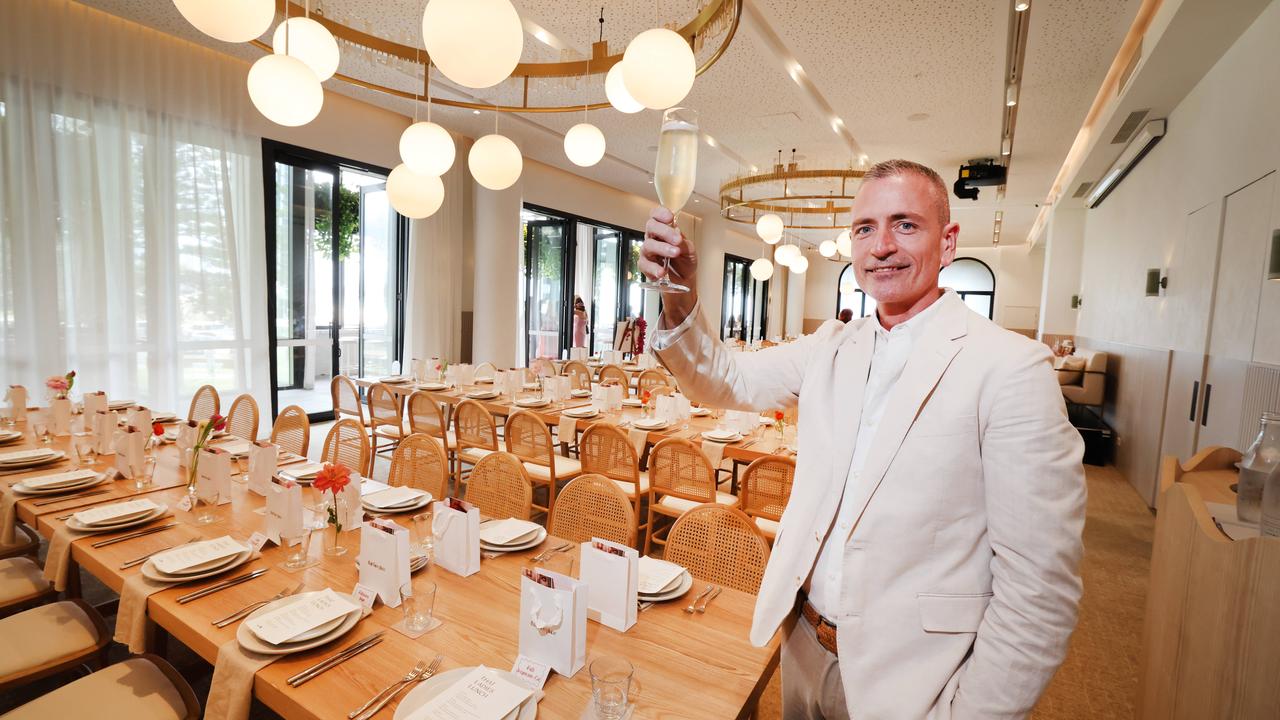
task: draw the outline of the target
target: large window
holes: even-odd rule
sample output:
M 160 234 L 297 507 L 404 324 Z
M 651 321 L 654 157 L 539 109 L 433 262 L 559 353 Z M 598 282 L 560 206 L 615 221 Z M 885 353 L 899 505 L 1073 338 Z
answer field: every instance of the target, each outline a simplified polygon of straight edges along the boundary
M 939 286 L 954 290 L 969 307 L 978 313 L 992 319 L 994 311 L 995 278 L 988 265 L 975 258 L 965 257 L 954 260 L 952 264 L 942 270 L 939 277 Z M 877 302 L 857 285 L 856 274 L 851 264 L 847 264 L 840 274 L 837 295 L 837 316 L 841 310 L 848 308 L 853 310 L 854 317 L 864 317 L 874 314 Z
M 722 317 L 720 325 L 720 339 L 736 339 L 748 342 L 763 339 L 766 331 L 769 281 L 757 281 L 750 274 L 750 259 L 726 253 L 724 263 L 724 274 L 722 294 Z

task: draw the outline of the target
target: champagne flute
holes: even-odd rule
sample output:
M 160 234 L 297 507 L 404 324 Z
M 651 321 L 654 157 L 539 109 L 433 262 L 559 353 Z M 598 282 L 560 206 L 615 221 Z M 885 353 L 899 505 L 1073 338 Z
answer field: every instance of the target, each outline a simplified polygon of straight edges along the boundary
M 686 108 L 675 107 L 664 111 L 654 174 L 654 184 L 660 203 L 675 216 L 684 206 L 692 193 L 696 179 L 697 158 L 699 135 L 697 111 Z M 688 287 L 671 282 L 668 274 L 664 274 L 658 281 L 649 280 L 639 283 L 640 287 L 671 293 L 682 293 L 690 291 Z M 664 267 L 669 270 L 670 258 L 664 258 Z

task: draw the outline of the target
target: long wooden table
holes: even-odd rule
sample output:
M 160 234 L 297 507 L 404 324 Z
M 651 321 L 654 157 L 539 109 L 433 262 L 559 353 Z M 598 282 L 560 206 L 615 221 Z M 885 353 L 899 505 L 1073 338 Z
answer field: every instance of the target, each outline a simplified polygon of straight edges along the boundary
M 544 546 L 483 560 L 480 572 L 466 579 L 434 567 L 414 575 L 415 584 L 428 579 L 438 584 L 435 612 L 444 625 L 414 641 L 389 628 L 401 619 L 402 611 L 380 606 L 342 639 L 322 648 L 288 656 L 257 672 L 254 695 L 286 718 L 340 718 L 420 661 L 444 654 L 441 670 L 478 664 L 507 669 L 518 654 L 519 579 L 521 571 Z M 642 687 L 635 718 L 748 718 L 778 660 L 778 636 L 763 648 L 752 647 L 747 638 L 755 597 L 726 588 L 703 615 L 683 613 L 688 598 L 662 603 L 640 614 L 637 624 L 625 634 L 588 621 L 587 660 L 604 655 L 624 656 L 635 664 Z M 322 555 L 319 535 L 312 540 L 312 553 L 320 564 L 293 574 L 281 568 L 284 552 L 270 545 L 260 558 L 237 571 L 270 568 L 263 576 L 182 606 L 175 601 L 179 595 L 215 582 L 217 578 L 160 591 L 148 599 L 148 617 L 155 623 L 212 664 L 220 645 L 234 638 L 236 623 L 224 629 L 213 628 L 211 621 L 302 581 L 308 591 L 328 587 L 349 592 L 356 584 L 359 531 L 342 534 L 349 553 L 336 559 Z M 175 511 L 179 527 L 95 550 L 90 543 L 111 535 L 87 536 L 72 543 L 72 559 L 118 593 L 127 577 L 140 569 L 120 570 L 123 561 L 193 538 L 210 538 L 228 534 L 243 541 L 263 526 L 263 499 L 235 482 L 232 503 L 217 509 L 218 521 L 211 525 L 194 525 L 192 513 Z M 552 675 L 539 706 L 539 718 L 577 718 L 590 703 L 590 676 L 584 668 L 571 678 Z M 288 686 L 285 679 L 349 643 L 382 629 L 388 630 L 381 644 L 296 689 Z M 156 485 L 144 493 L 174 509 L 186 491 L 173 445 L 157 451 Z M 18 502 L 18 518 L 48 537 L 61 526 L 70 508 L 105 500 L 100 496 L 36 507 L 32 498 Z M 114 482 L 111 500 L 137 494 L 130 479 Z M 23 478 L 66 469 L 63 465 L 0 478 L 10 484 Z M 4 447 L 5 451 L 35 446 L 29 440 Z M 377 716 L 381 720 L 392 717 L 395 701 Z

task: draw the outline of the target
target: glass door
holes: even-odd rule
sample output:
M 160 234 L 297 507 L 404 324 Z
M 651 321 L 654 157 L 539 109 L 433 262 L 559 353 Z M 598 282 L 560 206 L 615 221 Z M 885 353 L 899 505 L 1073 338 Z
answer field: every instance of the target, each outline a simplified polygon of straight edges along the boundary
M 619 298 L 621 285 L 619 276 L 621 263 L 621 232 L 608 228 L 594 227 L 594 280 L 590 311 L 591 335 L 590 354 L 597 355 L 603 350 L 612 349 L 615 326 L 620 317 Z
M 763 338 L 767 324 L 768 281 L 756 281 L 750 274 L 750 260 L 726 253 L 724 264 L 721 331 L 721 339 L 736 339 L 748 342 Z
M 402 261 L 397 240 L 397 219 L 387 196 L 385 178 L 379 175 L 342 168 L 340 176 L 342 192 L 348 199 L 348 213 L 355 216 L 353 223 L 358 230 L 348 251 L 341 259 L 342 275 L 342 308 L 340 330 L 340 366 L 343 373 L 353 377 L 380 377 L 394 374 L 400 360 L 398 342 L 400 321 L 398 309 L 401 297 L 400 272 Z
M 525 319 L 526 333 L 525 354 L 526 366 L 538 357 L 561 358 L 561 352 L 569 347 L 571 327 L 572 247 L 569 220 L 557 218 L 526 221 L 524 234 L 525 268 Z

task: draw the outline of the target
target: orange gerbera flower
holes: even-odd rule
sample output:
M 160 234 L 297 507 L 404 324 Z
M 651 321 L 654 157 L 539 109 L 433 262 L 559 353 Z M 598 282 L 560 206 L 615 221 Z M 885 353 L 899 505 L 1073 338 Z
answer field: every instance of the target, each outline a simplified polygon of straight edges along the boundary
M 785 418 L 783 411 L 775 411 L 774 417 L 775 421 L 781 421 Z
M 325 463 L 321 471 L 317 473 L 313 486 L 320 491 L 331 491 L 335 493 L 341 492 L 349 482 L 351 473 L 350 469 L 340 464 Z

